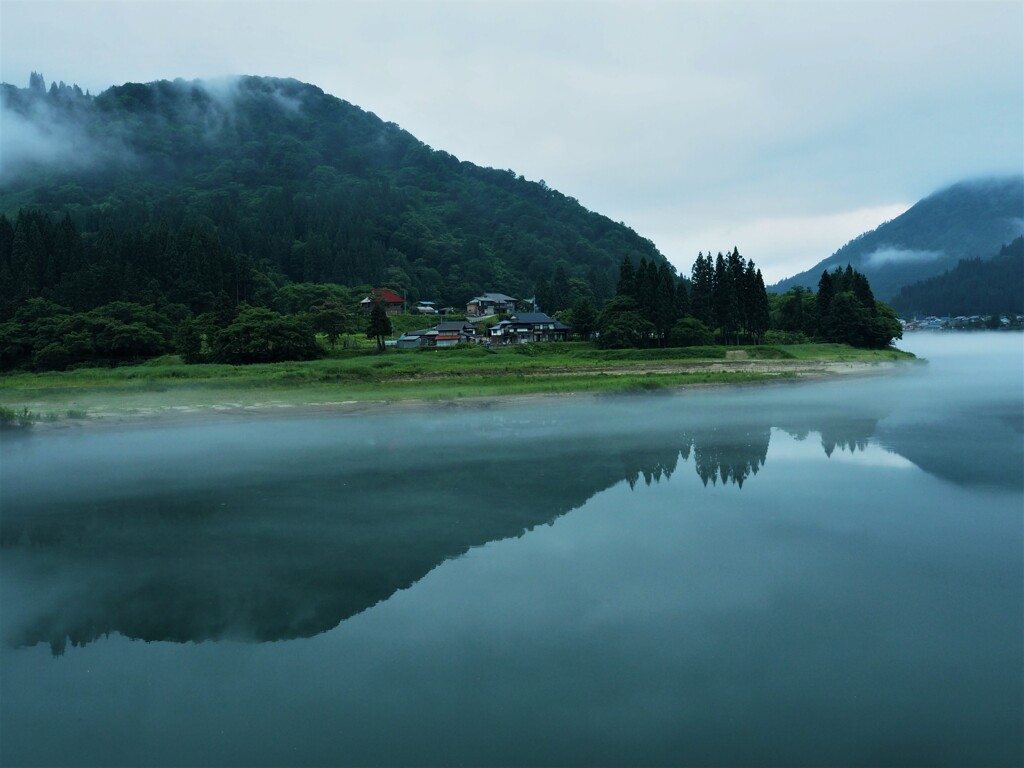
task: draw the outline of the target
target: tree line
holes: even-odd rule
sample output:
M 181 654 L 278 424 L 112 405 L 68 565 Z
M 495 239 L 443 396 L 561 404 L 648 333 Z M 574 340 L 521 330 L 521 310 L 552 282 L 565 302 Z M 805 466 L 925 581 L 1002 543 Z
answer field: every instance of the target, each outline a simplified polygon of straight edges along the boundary
M 667 264 L 657 264 L 641 258 L 636 266 L 628 257 L 622 261 L 614 298 L 605 305 L 593 325 L 599 345 L 605 348 L 687 346 L 714 344 L 760 343 L 768 330 L 770 321 L 768 299 L 761 273 L 752 260 L 746 260 L 735 247 L 728 255 L 718 254 L 716 260 L 700 252 L 693 266 L 690 280 L 676 276 Z M 581 327 L 576 315 L 590 316 L 589 307 L 581 304 L 574 308 L 570 318 L 576 328 Z
M 902 327 L 892 307 L 875 299 L 867 278 L 848 264 L 845 268 L 836 267 L 832 272 L 824 271 L 819 279 L 817 293 L 802 287 L 795 287 L 781 295 L 773 295 L 771 299 L 771 340 L 781 342 L 815 341 L 841 343 L 864 348 L 883 348 L 890 345 L 893 339 L 902 338 Z
M 245 260 L 238 260 L 217 244 L 217 233 L 191 226 L 175 231 L 168 227 L 122 240 L 110 237 L 82 238 L 68 215 L 56 220 L 39 212 L 22 211 L 13 225 L 0 215 L 0 370 L 61 370 L 86 365 L 118 365 L 172 352 L 187 362 L 253 363 L 316 358 L 350 335 L 367 333 L 381 347 L 392 326 L 380 306 L 368 315 L 356 308 L 371 286 L 304 283 L 274 284 Z M 623 257 L 613 298 L 599 306 L 591 293 L 557 267 L 550 283 L 539 282 L 536 296 L 561 295 L 562 307 L 575 296 L 573 307 L 554 312 L 583 340 L 593 339 L 604 348 L 689 346 L 771 342 L 830 341 L 881 348 L 902 335 L 893 310 L 874 299 L 866 277 L 849 267 L 822 274 L 817 293 L 798 287 L 781 296 L 768 296 L 757 266 L 734 250 L 715 258 L 699 253 L 688 279 L 678 276 L 666 262 Z
M 816 292 L 798 286 L 782 295 L 768 294 L 759 268 L 735 249 L 726 254 L 698 254 L 689 279 L 676 276 L 671 268 L 641 259 L 636 266 L 628 257 L 621 262 L 615 296 L 599 312 L 585 297 L 561 316 L 583 340 L 593 337 L 604 348 L 623 348 L 780 343 L 833 342 L 868 348 L 884 348 L 903 334 L 894 310 L 874 297 L 866 276 L 849 266 L 822 273 Z

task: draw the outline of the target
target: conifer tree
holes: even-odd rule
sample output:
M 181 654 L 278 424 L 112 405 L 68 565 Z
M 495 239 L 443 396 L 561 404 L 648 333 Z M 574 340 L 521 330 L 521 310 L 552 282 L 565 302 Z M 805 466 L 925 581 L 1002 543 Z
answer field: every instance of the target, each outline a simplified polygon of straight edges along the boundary
M 569 308 L 571 285 L 564 265 L 560 264 L 555 269 L 551 284 L 551 308 L 544 310 L 549 314 Z
M 765 333 L 769 330 L 771 321 L 769 301 L 761 271 L 756 268 L 751 284 L 753 292 L 750 322 L 748 329 L 753 335 L 756 343 L 760 343 Z M 752 260 L 748 265 L 751 270 L 754 266 Z
M 367 338 L 372 338 L 376 340 L 378 353 L 384 351 L 385 347 L 384 338 L 390 335 L 393 331 L 392 323 L 388 317 L 383 301 L 375 301 L 371 310 L 369 322 L 366 333 Z
M 687 287 L 687 282 L 684 280 L 680 280 L 675 287 L 676 291 L 675 305 L 677 318 L 682 318 L 690 314 L 690 308 L 689 293 Z
M 835 287 L 831 276 L 826 269 L 822 274 L 819 280 L 816 302 L 816 308 L 818 332 L 821 335 L 824 331 L 824 327 L 830 312 L 835 293 Z
M 677 313 L 675 279 L 667 262 L 662 262 L 657 271 L 653 299 L 652 316 L 651 320 L 655 327 L 662 345 L 667 344 L 670 331 L 678 317 Z
M 628 257 L 624 257 L 620 267 L 620 272 L 616 287 L 616 296 L 626 296 L 635 297 L 636 291 L 636 270 L 632 262 Z
M 714 275 L 714 292 L 713 296 L 714 318 L 723 338 L 724 343 L 728 344 L 738 328 L 739 314 L 736 287 L 731 269 L 725 257 L 720 253 L 716 256 Z
M 700 252 L 692 268 L 692 283 L 690 299 L 690 310 L 692 315 L 710 328 L 714 326 L 714 308 L 713 304 L 714 282 L 714 271 L 709 251 L 707 256 Z

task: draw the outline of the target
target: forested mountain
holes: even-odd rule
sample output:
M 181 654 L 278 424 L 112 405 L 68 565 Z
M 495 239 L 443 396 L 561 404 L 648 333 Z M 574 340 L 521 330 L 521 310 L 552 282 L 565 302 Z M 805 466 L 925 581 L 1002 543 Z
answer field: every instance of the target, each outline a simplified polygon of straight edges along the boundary
M 894 307 L 906 316 L 925 316 L 990 315 L 994 313 L 1024 313 L 1024 237 L 1019 237 L 1011 243 L 1002 247 L 996 256 L 986 261 L 979 258 L 960 261 L 955 268 L 935 277 L 901 288 L 892 301 Z
M 497 290 L 522 297 L 532 296 L 538 284 L 559 281 L 600 304 L 613 295 L 621 259 L 665 261 L 650 241 L 539 182 L 531 182 L 509 170 L 482 168 L 425 145 L 403 129 L 310 85 L 289 79 L 249 77 L 218 81 L 166 81 L 115 86 L 94 97 L 62 82 L 47 87 L 35 73 L 28 89 L 2 84 L 3 151 L 0 156 L 0 323 L 26 298 L 41 297 L 81 312 L 114 301 L 182 305 L 197 313 L 228 303 L 269 304 L 273 292 L 289 282 L 329 282 L 352 286 L 386 286 L 413 299 L 429 299 L 457 306 L 480 291 Z
M 797 286 L 807 287 L 816 285 L 822 273 L 849 264 L 867 276 L 876 295 L 887 302 L 903 287 L 940 274 L 955 267 L 961 259 L 990 259 L 1003 245 L 1024 234 L 1024 175 L 1014 177 L 963 182 L 938 192 L 920 201 L 902 215 L 854 239 L 809 270 L 771 286 L 769 290 L 780 293 Z

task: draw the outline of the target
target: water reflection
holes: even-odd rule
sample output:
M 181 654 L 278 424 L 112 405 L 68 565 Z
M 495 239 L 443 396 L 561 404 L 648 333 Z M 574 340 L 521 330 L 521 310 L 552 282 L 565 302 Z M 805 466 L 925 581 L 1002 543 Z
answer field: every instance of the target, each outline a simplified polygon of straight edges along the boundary
M 616 483 L 657 482 L 690 462 L 704 483 L 741 486 L 767 462 L 773 421 L 794 434 L 820 433 L 826 454 L 838 446 L 861 446 L 877 415 L 821 421 L 823 413 L 781 411 L 752 425 L 747 407 L 738 401 L 727 419 L 715 407 L 693 414 L 685 397 L 656 400 L 613 400 L 570 407 L 435 415 L 413 424 L 391 417 L 197 425 L 162 429 L 43 436 L 24 445 L 5 444 L 1 535 L 6 644 L 22 647 L 47 642 L 55 654 L 115 632 L 137 640 L 186 642 L 231 638 L 268 641 L 317 635 L 416 582 L 442 562 L 485 543 L 514 536 L 556 519 Z
M 229 638 L 266 641 L 315 636 L 410 586 L 441 563 L 484 543 L 516 536 L 554 520 L 618 483 L 651 485 L 692 467 L 704 487 L 739 490 L 771 467 L 770 446 L 773 429 L 802 440 L 819 438 L 824 456 L 862 451 L 874 443 L 951 482 L 1023 488 L 1020 405 L 1011 400 L 975 402 L 968 408 L 907 418 L 906 394 L 918 395 L 914 376 L 876 381 L 868 397 L 859 394 L 864 382 L 785 386 L 647 398 L 615 398 L 525 408 L 209 424 L 120 431 L 89 430 L 1 444 L 0 476 L 3 642 L 10 647 L 48 643 L 56 654 L 114 632 L 136 639 L 184 642 Z

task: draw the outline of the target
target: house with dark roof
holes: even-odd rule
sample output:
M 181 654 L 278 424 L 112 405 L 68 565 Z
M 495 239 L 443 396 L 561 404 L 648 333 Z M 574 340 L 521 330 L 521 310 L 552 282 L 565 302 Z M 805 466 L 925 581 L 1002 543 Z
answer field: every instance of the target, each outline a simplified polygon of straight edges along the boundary
M 422 329 L 418 330 L 407 331 L 400 336 L 396 342 L 397 349 L 414 349 L 422 347 L 429 346 L 425 338 L 432 333 L 432 329 Z
M 385 303 L 387 314 L 392 315 L 400 314 L 404 311 L 405 299 L 389 289 L 373 289 L 370 294 L 360 302 L 360 307 L 365 311 L 369 312 L 375 302 L 380 301 Z
M 464 321 L 448 321 L 436 325 L 431 328 L 406 332 L 397 341 L 396 346 L 400 349 L 411 349 L 431 347 L 443 347 L 452 346 L 462 343 L 479 342 L 476 332 L 476 328 L 471 324 Z
M 499 293 L 485 293 L 471 299 L 466 306 L 466 315 L 475 317 L 505 313 L 509 314 L 518 311 L 518 299 Z
M 465 321 L 446 321 L 433 326 L 440 333 L 449 334 L 453 333 L 471 337 L 476 337 L 477 328 L 472 324 Z
M 514 344 L 530 342 L 544 342 L 567 341 L 571 327 L 541 312 L 529 312 L 525 313 L 514 314 L 510 319 L 501 321 L 489 329 L 489 336 L 492 343 L 501 344 Z

